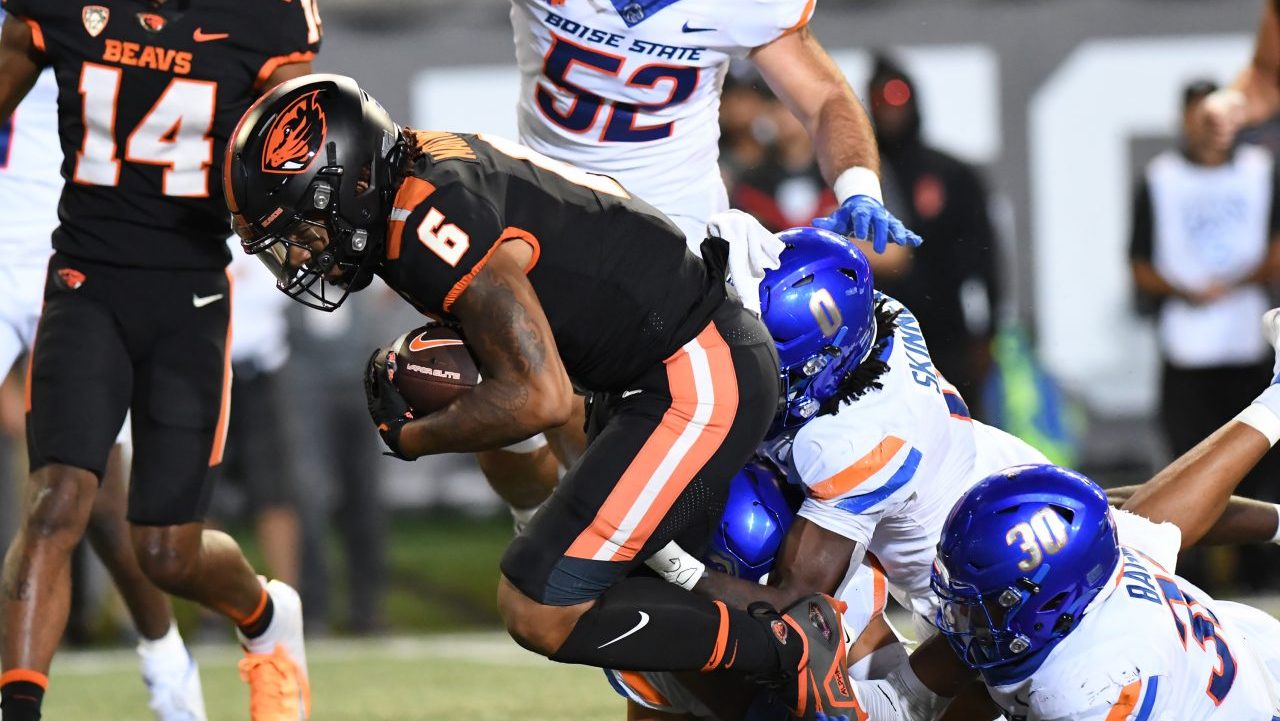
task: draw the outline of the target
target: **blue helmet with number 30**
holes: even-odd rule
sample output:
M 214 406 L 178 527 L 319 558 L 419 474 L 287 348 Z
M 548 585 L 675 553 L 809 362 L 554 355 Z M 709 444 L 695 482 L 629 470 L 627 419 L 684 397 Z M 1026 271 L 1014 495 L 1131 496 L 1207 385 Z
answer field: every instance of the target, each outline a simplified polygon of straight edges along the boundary
M 845 375 L 868 357 L 876 339 L 874 280 L 865 255 L 847 239 L 837 234 L 810 227 L 788 229 L 777 236 L 787 245 L 780 258 L 780 268 L 768 272 L 760 286 L 762 318 L 775 342 L 779 356 L 783 393 L 780 410 L 766 437 L 771 438 L 803 424 L 835 396 Z
M 1046 464 L 1011 467 L 983 479 L 960 498 L 945 523 L 932 576 L 932 588 L 942 602 L 935 622 L 960 657 L 969 667 L 982 670 L 988 681 L 1004 684 L 1021 680 L 1038 668 L 1050 649 L 1079 623 L 1086 608 L 1109 581 L 1120 560 L 1115 524 L 1104 491 L 1087 477 L 1065 468 Z

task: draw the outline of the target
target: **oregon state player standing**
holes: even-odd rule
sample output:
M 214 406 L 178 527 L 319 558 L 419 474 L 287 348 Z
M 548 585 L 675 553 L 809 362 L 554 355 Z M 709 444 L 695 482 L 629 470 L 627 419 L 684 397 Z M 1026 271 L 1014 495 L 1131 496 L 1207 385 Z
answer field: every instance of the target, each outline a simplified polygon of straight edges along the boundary
M 593 442 L 503 557 L 498 605 L 511 634 L 522 645 L 559 661 L 623 669 L 737 670 L 775 682 L 803 716 L 847 702 L 838 611 L 825 596 L 807 598 L 785 615 L 769 607 L 752 614 L 728 608 L 653 578 L 626 578 L 649 553 L 684 531 L 706 538 L 721 509 L 730 478 L 753 452 L 777 405 L 777 357 L 764 326 L 727 290 L 719 252 L 707 263 L 687 251 L 682 233 L 660 213 L 606 176 L 583 172 L 510 142 L 481 136 L 403 131 L 350 77 L 319 75 L 284 83 L 249 110 L 228 147 L 226 195 L 246 250 L 265 260 L 283 291 L 308 305 L 331 310 L 377 275 L 420 311 L 458 321 L 485 372 L 478 386 L 435 413 L 415 418 L 391 381 L 397 358 L 387 350 L 376 350 L 365 375 L 371 413 L 387 445 L 400 458 L 497 447 L 566 422 L 574 396 L 571 383 L 608 396 L 608 412 Z
M 298 595 L 282 583 L 262 584 L 229 535 L 203 529 L 203 515 L 220 464 L 230 386 L 228 350 L 230 289 L 225 270 L 229 227 L 221 196 L 221 150 L 239 116 L 259 93 L 282 80 L 308 71 L 321 34 L 314 0 L 103 1 L 93 4 L 23 0 L 5 0 L 6 15 L 0 40 L 0 122 L 7 118 L 44 66 L 52 66 L 57 80 L 64 186 L 28 383 L 28 435 L 32 491 L 21 529 L 6 558 L 2 591 L 4 633 L 0 693 L 4 721 L 38 719 L 49 666 L 66 621 L 69 553 L 83 532 L 111 442 L 130 409 L 135 450 L 128 512 L 136 552 L 145 574 L 164 590 L 199 602 L 235 621 L 248 654 L 241 667 L 250 687 L 253 721 L 291 721 L 307 716 L 309 703 Z
M 19 356 L 30 349 L 39 316 L 45 276 L 51 250 L 49 238 L 57 223 L 57 204 L 62 185 L 56 102 L 57 88 L 52 69 L 45 69 L 18 109 L 0 128 L 0 218 L 0 256 L 6 259 L 0 274 L 0 352 L 0 373 L 7 373 Z M 125 518 L 127 491 L 123 445 L 129 434 L 122 432 L 120 442 L 113 448 L 87 529 L 88 538 L 122 595 L 141 640 L 137 647 L 152 710 L 158 721 L 188 721 L 205 718 L 199 672 L 174 622 L 169 598 L 141 574 Z
M 816 0 L 512 0 L 511 21 L 514 29 L 516 57 L 522 79 L 518 105 L 519 141 L 548 156 L 615 178 L 677 223 L 696 255 L 711 215 L 728 209 L 728 199 L 718 164 L 719 103 L 731 58 L 749 58 L 772 89 L 809 130 L 824 178 L 831 183 L 842 206 L 828 218 L 815 219 L 814 224 L 872 242 L 883 253 L 888 242 L 912 246 L 921 242 L 884 208 L 878 176 L 879 155 L 868 118 L 844 77 L 808 28 Z M 518 519 L 532 514 L 518 509 L 536 498 L 537 490 L 522 480 L 543 475 L 540 486 L 554 487 L 556 471 L 534 456 L 514 457 L 510 453 L 532 453 L 540 443 L 535 439 L 478 456 L 493 487 L 511 504 Z

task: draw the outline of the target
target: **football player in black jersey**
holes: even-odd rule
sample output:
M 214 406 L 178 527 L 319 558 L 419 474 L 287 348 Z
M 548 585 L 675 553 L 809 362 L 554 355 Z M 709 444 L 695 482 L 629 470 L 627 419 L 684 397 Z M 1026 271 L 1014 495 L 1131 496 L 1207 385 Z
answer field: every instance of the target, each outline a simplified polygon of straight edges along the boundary
M 407 460 L 430 454 L 495 448 L 566 423 L 576 386 L 596 393 L 604 410 L 590 446 L 502 558 L 498 605 L 510 633 L 521 645 L 559 661 L 631 670 L 733 670 L 775 686 L 802 717 L 851 705 L 843 670 L 845 651 L 836 602 L 816 595 L 783 613 L 763 605 L 744 612 L 659 581 L 629 575 L 647 556 L 673 538 L 706 539 L 720 511 L 730 478 L 751 454 L 773 418 L 778 400 L 778 362 L 771 337 L 725 286 L 723 243 L 711 242 L 708 262 L 688 252 L 683 235 L 666 217 L 606 176 L 584 172 L 510 142 L 478 135 L 404 131 L 349 77 L 318 75 L 283 83 L 251 108 L 228 145 L 226 197 L 247 251 L 263 259 L 287 294 L 313 307 L 331 310 L 377 275 L 419 311 L 460 324 L 485 373 L 478 386 L 435 413 L 415 418 L 391 381 L 395 359 L 387 350 L 376 351 L 365 373 L 371 414 L 392 454 Z
M 24 522 L 5 559 L 2 594 L 4 634 L 0 652 L 0 706 L 4 721 L 37 720 L 50 664 L 67 619 L 69 553 L 82 535 L 109 449 L 127 411 L 131 410 L 134 453 L 128 515 L 142 571 L 161 589 L 199 602 L 235 621 L 247 653 L 241 671 L 250 684 L 252 721 L 295 721 L 308 715 L 309 700 L 298 595 L 284 584 L 261 582 L 231 537 L 203 527 L 202 522 L 221 459 L 229 394 L 230 293 L 225 238 L 230 232 L 219 182 L 223 147 L 238 119 L 260 93 L 289 78 L 309 72 L 321 33 L 314 0 L 101 0 L 92 5 L 50 0 L 3 0 L 6 13 L 0 43 L 0 122 L 6 120 L 45 65 L 53 67 L 59 88 L 59 125 L 65 182 L 28 381 L 28 445 L 32 474 Z

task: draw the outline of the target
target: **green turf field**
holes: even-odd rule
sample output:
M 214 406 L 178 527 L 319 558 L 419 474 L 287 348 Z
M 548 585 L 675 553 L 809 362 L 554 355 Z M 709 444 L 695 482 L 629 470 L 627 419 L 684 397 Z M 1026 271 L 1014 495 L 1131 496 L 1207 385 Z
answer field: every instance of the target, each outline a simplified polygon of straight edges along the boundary
M 313 695 L 313 721 L 596 721 L 625 718 L 624 705 L 598 670 L 552 663 L 519 648 L 499 631 L 472 634 L 352 641 L 332 640 L 312 643 L 309 650 Z M 45 721 L 144 721 L 151 718 L 133 651 L 62 652 L 55 662 L 44 714 Z M 222 647 L 200 647 L 195 652 L 201 668 L 210 721 L 242 721 L 248 718 L 247 687 L 239 679 L 236 664 L 239 654 L 230 643 Z

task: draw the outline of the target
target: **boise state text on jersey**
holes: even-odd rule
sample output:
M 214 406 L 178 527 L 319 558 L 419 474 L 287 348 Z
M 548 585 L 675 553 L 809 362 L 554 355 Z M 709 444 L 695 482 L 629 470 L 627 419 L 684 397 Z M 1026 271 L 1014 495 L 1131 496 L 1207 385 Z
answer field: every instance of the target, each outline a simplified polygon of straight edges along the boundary
M 220 184 L 222 151 L 235 124 L 278 65 L 309 60 L 319 45 L 321 30 L 314 0 L 242 2 L 219 0 L 190 4 L 169 3 L 152 7 L 125 0 L 105 0 L 93 5 L 4 0 L 4 9 L 31 25 L 34 45 L 55 72 L 59 84 L 58 111 L 65 183 L 59 208 L 60 226 L 54 234 L 54 248 L 75 257 L 132 267 L 211 269 L 224 267 L 229 257 L 224 240 L 230 231 Z
M 611 175 L 671 217 L 698 243 L 707 217 L 729 206 L 717 165 L 719 96 L 729 61 L 806 24 L 813 11 L 813 0 L 644 0 L 616 0 L 613 4 L 568 0 L 513 0 L 511 15 L 522 82 L 518 110 L 520 141 L 549 156 Z

